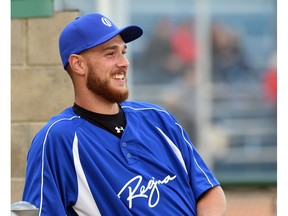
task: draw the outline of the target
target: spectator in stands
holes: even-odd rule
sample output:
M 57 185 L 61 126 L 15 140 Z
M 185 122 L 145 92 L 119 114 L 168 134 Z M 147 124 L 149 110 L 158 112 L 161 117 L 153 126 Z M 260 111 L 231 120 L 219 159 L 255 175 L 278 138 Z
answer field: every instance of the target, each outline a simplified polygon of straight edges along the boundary
M 264 72 L 262 78 L 262 84 L 263 94 L 264 98 L 268 105 L 271 110 L 271 114 L 274 116 L 276 121 L 277 121 L 277 59 L 276 52 L 271 58 L 268 65 L 266 70 Z
M 213 68 L 212 76 L 214 82 L 220 82 L 233 83 L 237 82 L 246 81 L 251 78 L 250 68 L 243 55 L 241 48 L 239 44 L 239 40 L 236 34 L 226 26 L 223 24 L 218 22 L 214 22 L 211 29 L 212 51 L 212 70 Z
M 176 80 L 170 85 L 163 89 L 161 96 L 163 100 L 164 105 L 172 112 L 186 129 L 193 143 L 198 143 L 197 138 L 197 130 L 196 117 L 197 115 L 195 105 L 196 107 L 196 74 L 195 67 L 187 67 L 185 71 L 183 71 L 183 76 L 179 76 L 177 80 Z
M 195 64 L 197 53 L 197 46 L 195 37 L 194 32 L 194 22 L 191 18 L 187 18 L 180 23 L 177 28 L 174 29 L 172 34 L 171 37 L 171 47 L 177 58 L 181 63 L 181 71 L 182 75 L 188 70 L 193 70 Z
M 165 106 L 169 108 L 177 117 L 180 121 L 186 127 L 189 134 L 194 143 L 197 143 L 197 131 L 195 119 L 196 115 L 195 108 L 196 101 L 195 100 L 195 86 L 196 82 L 195 77 L 196 73 L 195 69 L 195 65 L 197 56 L 197 45 L 195 37 L 194 20 L 190 17 L 182 20 L 179 24 L 172 32 L 170 41 L 172 49 L 181 65 L 179 74 L 177 78 L 171 85 L 164 89 L 163 98 Z
M 263 89 L 264 97 L 269 103 L 276 104 L 277 102 L 277 58 L 276 54 L 274 54 L 271 59 L 267 68 L 264 72 L 262 78 L 262 85 Z
M 178 72 L 180 68 L 180 63 L 173 52 L 171 47 L 170 40 L 171 24 L 169 18 L 165 17 L 161 18 L 156 22 L 152 36 L 149 40 L 146 50 L 145 50 L 142 62 L 142 67 L 144 70 L 143 74 L 142 82 L 155 83 L 157 84 L 162 83 L 170 83 L 178 76 Z

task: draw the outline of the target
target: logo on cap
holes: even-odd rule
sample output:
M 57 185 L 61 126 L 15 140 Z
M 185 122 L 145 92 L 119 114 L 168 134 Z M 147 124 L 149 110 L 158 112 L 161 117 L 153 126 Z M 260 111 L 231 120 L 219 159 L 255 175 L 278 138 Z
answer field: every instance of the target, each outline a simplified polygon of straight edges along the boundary
M 105 17 L 102 17 L 101 20 L 103 24 L 109 27 L 113 26 L 112 25 L 109 19 Z

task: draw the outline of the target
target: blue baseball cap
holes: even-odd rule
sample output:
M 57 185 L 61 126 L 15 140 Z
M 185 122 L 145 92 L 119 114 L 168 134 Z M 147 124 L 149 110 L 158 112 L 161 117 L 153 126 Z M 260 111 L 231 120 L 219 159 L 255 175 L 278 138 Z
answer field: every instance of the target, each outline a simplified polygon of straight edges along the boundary
M 68 24 L 62 31 L 59 38 L 59 49 L 62 62 L 64 70 L 68 64 L 68 60 L 71 54 L 78 54 L 85 50 L 86 50 L 101 44 L 111 39 L 117 35 L 120 34 L 124 42 L 127 43 L 132 41 L 138 38 L 143 34 L 143 30 L 139 26 L 133 25 L 128 26 L 124 28 L 119 29 L 114 25 L 112 21 L 103 15 L 96 13 L 93 13 L 81 16 L 80 16 Z

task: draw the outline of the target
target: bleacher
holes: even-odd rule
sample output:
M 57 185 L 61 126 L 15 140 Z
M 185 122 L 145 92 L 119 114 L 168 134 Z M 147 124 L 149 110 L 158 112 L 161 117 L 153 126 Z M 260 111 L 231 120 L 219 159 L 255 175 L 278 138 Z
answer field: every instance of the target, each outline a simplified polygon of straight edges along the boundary
M 227 184 L 275 184 L 277 177 L 277 122 L 276 107 L 268 103 L 263 97 L 263 93 L 258 83 L 253 83 L 249 85 L 242 84 L 240 88 L 236 86 L 215 85 L 213 108 L 213 126 L 220 127 L 224 130 L 228 145 L 222 154 L 215 156 L 214 161 L 214 170 L 222 181 Z

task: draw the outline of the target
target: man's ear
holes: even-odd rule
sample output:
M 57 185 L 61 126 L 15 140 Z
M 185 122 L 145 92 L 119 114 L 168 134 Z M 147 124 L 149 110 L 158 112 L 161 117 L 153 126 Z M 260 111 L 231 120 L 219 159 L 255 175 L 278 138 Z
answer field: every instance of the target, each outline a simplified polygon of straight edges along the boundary
M 70 67 L 72 70 L 80 75 L 86 74 L 85 73 L 85 65 L 83 56 L 75 54 L 71 54 L 68 60 Z

